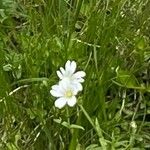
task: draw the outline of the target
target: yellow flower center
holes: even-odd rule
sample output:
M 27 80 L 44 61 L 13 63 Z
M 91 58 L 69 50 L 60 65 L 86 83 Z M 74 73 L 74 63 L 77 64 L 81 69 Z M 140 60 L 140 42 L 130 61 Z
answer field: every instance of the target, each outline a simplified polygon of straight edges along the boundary
M 65 97 L 69 98 L 73 96 L 73 94 L 71 90 L 68 90 L 67 92 L 66 90 Z

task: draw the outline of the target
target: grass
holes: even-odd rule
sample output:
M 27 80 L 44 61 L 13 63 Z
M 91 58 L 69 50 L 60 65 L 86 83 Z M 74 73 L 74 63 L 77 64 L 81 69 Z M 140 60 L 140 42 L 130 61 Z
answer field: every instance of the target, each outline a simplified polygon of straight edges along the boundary
M 146 0 L 84 0 L 2 0 L 0 2 L 0 103 L 0 149 L 5 150 L 22 150 L 26 149 L 31 150 L 96 150 L 141 150 L 150 149 L 150 104 L 149 100 L 150 96 L 150 18 L 149 14 L 150 6 L 150 2 Z M 54 103 L 55 99 L 49 93 L 51 86 L 57 82 L 56 70 L 65 64 L 68 59 L 77 61 L 79 70 L 84 70 L 86 74 L 84 89 L 78 96 L 78 104 L 73 108 L 65 108 L 61 110 L 55 108 Z

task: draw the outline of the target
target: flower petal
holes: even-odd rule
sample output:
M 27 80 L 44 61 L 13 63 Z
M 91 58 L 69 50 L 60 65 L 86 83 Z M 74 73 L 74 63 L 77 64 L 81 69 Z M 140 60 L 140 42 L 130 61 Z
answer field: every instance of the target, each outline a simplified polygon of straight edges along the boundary
M 58 77 L 61 79 L 63 78 L 63 76 L 61 72 L 59 71 L 56 72 Z
M 52 90 L 54 89 L 50 90 L 51 95 L 55 97 L 59 97 L 63 96 L 61 92 L 58 90 Z
M 65 71 L 63 67 L 60 67 L 60 70 L 63 76 L 65 73 Z
M 76 65 L 77 66 L 75 61 L 72 61 L 70 67 L 70 71 L 72 75 L 75 71 L 76 69 Z
M 67 102 L 65 98 L 58 98 L 55 102 L 55 107 L 59 108 L 59 109 L 63 108 L 66 104 Z
M 87 74 L 83 71 L 80 71 L 76 72 L 73 76 L 76 78 L 81 78 L 85 76 Z
M 80 84 L 82 83 L 77 83 L 79 82 L 75 83 L 74 84 L 74 85 L 76 89 L 74 91 L 74 95 L 75 95 L 79 92 L 77 91 L 82 91 L 83 89 L 82 85 Z
M 52 86 L 52 90 L 54 90 L 62 96 L 63 96 L 65 91 L 64 90 L 59 83 L 58 85 L 54 85 Z
M 68 78 L 65 78 L 59 82 L 60 87 L 64 90 L 62 91 L 66 91 L 70 85 L 70 82 Z
M 75 96 L 74 96 L 69 99 L 67 99 L 67 104 L 71 107 L 73 107 L 77 102 L 77 101 Z
M 53 85 L 51 88 L 54 90 L 58 90 L 59 86 L 57 85 Z
M 83 83 L 84 81 L 84 79 L 82 78 L 77 78 L 76 81 L 77 82 Z
M 68 71 L 70 70 L 71 64 L 70 60 L 68 60 L 65 65 L 65 70 Z

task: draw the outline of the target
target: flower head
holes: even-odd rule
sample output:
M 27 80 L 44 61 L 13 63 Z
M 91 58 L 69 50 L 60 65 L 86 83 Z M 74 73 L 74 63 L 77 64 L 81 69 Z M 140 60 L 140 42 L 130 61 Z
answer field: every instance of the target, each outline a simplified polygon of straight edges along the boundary
M 71 107 L 73 107 L 76 103 L 76 96 L 78 91 L 77 90 L 74 86 L 67 82 L 63 80 L 58 83 L 60 84 L 54 85 L 52 86 L 52 90 L 50 91 L 51 95 L 54 95 L 52 96 L 57 97 L 56 101 L 55 102 L 55 106 L 60 109 L 64 107 L 66 104 Z
M 85 81 L 84 80 L 83 77 L 85 76 L 85 72 L 83 71 L 74 72 L 76 71 L 76 66 L 77 66 L 75 61 L 72 61 L 68 60 L 65 65 L 65 69 L 61 67 L 59 71 L 57 71 L 57 74 L 60 79 L 60 82 L 59 80 L 58 84 L 52 86 L 52 89 L 50 91 L 51 95 L 52 95 L 57 98 L 55 102 L 55 106 L 60 109 L 67 105 L 71 107 L 72 107 L 76 104 L 77 100 L 76 101 L 76 96 L 79 91 L 82 91 L 83 87 L 82 87 L 81 83 Z
M 65 69 L 62 67 L 61 66 L 59 71 L 57 71 L 57 74 L 60 79 L 61 80 L 65 80 L 69 82 L 75 86 L 78 90 L 78 91 L 82 91 L 83 88 L 82 87 L 81 83 L 84 82 L 83 76 L 84 77 L 86 75 L 84 71 L 81 71 L 75 72 L 76 70 L 76 66 L 77 66 L 75 61 L 72 61 L 68 60 L 65 65 Z

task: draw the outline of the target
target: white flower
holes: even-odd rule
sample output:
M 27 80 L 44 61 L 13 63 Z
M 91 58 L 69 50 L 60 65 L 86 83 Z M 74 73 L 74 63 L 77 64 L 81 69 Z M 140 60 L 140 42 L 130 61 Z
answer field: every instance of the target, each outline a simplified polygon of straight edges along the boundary
M 53 85 L 51 90 L 50 91 L 51 95 L 52 95 L 57 98 L 55 102 L 55 106 L 60 109 L 67 105 L 71 107 L 73 107 L 77 102 L 76 96 L 79 91 L 82 91 L 83 88 L 81 84 L 85 80 L 82 78 L 86 75 L 84 71 L 81 71 L 75 72 L 76 70 L 76 66 L 77 66 L 75 61 L 72 61 L 68 60 L 65 65 L 65 68 L 60 67 L 60 71 L 57 71 L 57 74 L 60 79 L 59 83 L 57 85 Z
M 64 107 L 66 104 L 71 107 L 73 107 L 76 103 L 77 102 L 76 97 L 78 91 L 77 91 L 76 87 L 75 87 L 68 82 L 67 82 L 63 80 L 58 83 L 60 84 L 54 85 L 52 86 L 52 90 L 50 91 L 51 95 L 54 95 L 52 96 L 57 97 L 56 101 L 55 102 L 55 106 L 60 109 Z
M 65 69 L 62 67 L 60 67 L 60 71 L 57 71 L 57 73 L 58 77 L 62 80 L 66 80 L 70 82 L 70 84 L 71 84 L 79 90 L 77 91 L 82 91 L 83 88 L 82 87 L 81 83 L 84 82 L 83 76 L 84 77 L 86 75 L 84 71 L 79 71 L 75 73 L 76 69 L 76 65 L 77 66 L 75 61 L 72 61 L 68 60 L 65 65 Z

